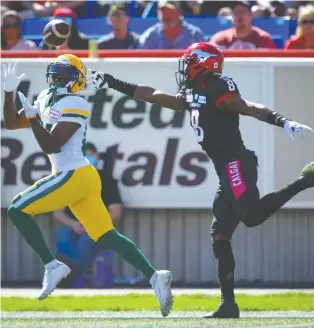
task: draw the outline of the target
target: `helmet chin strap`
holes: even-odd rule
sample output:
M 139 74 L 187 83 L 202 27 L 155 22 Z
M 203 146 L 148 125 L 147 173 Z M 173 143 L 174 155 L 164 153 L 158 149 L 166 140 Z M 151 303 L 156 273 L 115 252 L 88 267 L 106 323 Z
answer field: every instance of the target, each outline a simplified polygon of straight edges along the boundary
M 61 95 L 67 95 L 76 94 L 68 91 L 70 87 L 71 89 L 75 82 L 76 81 L 69 81 L 64 87 L 60 87 L 57 85 L 53 85 L 49 88 L 49 92 L 47 93 L 51 93 L 56 96 Z

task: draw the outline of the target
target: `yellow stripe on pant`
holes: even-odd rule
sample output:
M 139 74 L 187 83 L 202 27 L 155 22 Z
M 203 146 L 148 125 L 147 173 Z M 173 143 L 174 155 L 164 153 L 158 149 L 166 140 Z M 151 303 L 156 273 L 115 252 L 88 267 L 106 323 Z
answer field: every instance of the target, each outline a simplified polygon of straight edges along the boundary
M 13 206 L 32 216 L 57 210 L 69 206 L 73 213 L 84 227 L 91 238 L 96 241 L 105 233 L 114 229 L 110 216 L 101 198 L 101 181 L 97 171 L 93 166 L 89 165 L 74 170 L 56 173 L 37 181 L 35 184 L 18 195 L 11 201 Z

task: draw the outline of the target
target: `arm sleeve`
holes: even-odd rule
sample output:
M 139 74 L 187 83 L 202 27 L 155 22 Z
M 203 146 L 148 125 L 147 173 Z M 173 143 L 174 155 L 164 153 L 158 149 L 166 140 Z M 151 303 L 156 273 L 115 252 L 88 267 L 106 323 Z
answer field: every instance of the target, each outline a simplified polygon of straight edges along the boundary
M 234 95 L 240 95 L 240 93 L 236 84 L 231 78 L 224 77 L 219 79 L 218 83 L 215 84 L 214 89 L 212 93 L 213 94 L 215 95 L 214 102 L 218 108 L 221 102 L 221 101 Z

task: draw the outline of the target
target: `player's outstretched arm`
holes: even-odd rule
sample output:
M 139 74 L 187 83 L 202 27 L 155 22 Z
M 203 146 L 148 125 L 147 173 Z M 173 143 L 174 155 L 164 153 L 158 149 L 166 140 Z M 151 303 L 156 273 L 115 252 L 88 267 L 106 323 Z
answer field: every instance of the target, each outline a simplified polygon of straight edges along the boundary
M 292 133 L 296 132 L 300 134 L 305 137 L 306 132 L 313 132 L 312 128 L 289 119 L 272 110 L 261 104 L 256 103 L 246 100 L 242 98 L 238 95 L 233 95 L 219 102 L 219 107 L 223 110 L 228 111 L 242 115 L 250 116 L 267 123 L 278 126 L 284 128 L 286 133 L 290 139 L 294 140 Z
M 108 87 L 116 90 L 122 93 L 139 100 L 148 102 L 158 104 L 163 107 L 169 108 L 175 110 L 184 110 L 184 103 L 183 98 L 181 94 L 175 95 L 164 92 L 156 89 L 149 86 L 132 84 L 127 82 L 116 79 L 112 75 L 92 70 L 89 70 L 88 78 L 94 85 L 98 89 Z
M 15 104 L 14 97 L 14 92 L 17 88 L 20 82 L 25 75 L 25 73 L 18 77 L 14 74 L 16 74 L 17 66 L 15 62 L 15 64 L 9 63 L 7 67 L 4 63 L 2 66 L 3 69 L 1 74 L 3 79 L 5 95 L 4 96 L 3 115 L 5 128 L 10 130 L 15 129 L 19 129 L 26 128 L 30 126 L 28 121 L 23 111 L 18 112 Z
M 29 121 L 31 127 L 37 141 L 42 150 L 47 154 L 58 152 L 63 145 L 68 141 L 81 125 L 79 123 L 69 122 L 59 122 L 55 124 L 52 128 L 50 132 L 45 129 L 40 123 L 37 117 L 37 113 L 38 109 L 30 104 L 27 98 L 20 92 L 18 92 L 19 97 L 23 106 L 24 110 L 26 116 Z

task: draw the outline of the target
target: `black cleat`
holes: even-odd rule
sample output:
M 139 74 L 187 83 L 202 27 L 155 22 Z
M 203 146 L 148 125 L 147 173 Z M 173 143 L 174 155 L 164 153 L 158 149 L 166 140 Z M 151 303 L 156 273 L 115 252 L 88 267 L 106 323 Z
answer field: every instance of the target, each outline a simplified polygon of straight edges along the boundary
M 234 301 L 222 301 L 219 306 L 215 311 L 208 315 L 202 318 L 205 318 L 203 319 L 218 318 L 238 318 L 240 317 L 240 313 L 239 308 L 236 302 Z

